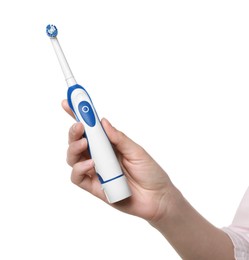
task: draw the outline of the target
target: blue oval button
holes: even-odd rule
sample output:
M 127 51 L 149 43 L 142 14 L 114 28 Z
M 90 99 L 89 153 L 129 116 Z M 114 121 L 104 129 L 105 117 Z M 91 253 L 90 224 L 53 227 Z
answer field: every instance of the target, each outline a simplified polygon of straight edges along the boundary
M 93 127 L 96 123 L 96 121 L 93 110 L 90 104 L 86 101 L 83 101 L 79 103 L 78 108 L 79 111 L 82 117 L 86 124 L 90 126 L 91 127 Z

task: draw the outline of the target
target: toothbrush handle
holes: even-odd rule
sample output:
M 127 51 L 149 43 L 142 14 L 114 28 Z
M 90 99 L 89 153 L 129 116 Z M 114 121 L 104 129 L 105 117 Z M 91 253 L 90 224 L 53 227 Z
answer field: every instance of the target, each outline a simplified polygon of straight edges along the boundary
M 70 107 L 74 113 L 78 122 L 79 121 L 84 125 L 85 131 L 85 136 L 88 141 L 88 147 L 91 157 L 94 161 L 95 165 L 95 169 L 98 176 L 103 189 L 109 202 L 112 203 L 119 201 L 131 196 L 131 192 L 116 156 L 114 152 L 111 144 L 101 124 L 96 111 L 94 107 L 90 97 L 84 88 L 77 84 L 72 86 L 68 90 L 68 102 Z

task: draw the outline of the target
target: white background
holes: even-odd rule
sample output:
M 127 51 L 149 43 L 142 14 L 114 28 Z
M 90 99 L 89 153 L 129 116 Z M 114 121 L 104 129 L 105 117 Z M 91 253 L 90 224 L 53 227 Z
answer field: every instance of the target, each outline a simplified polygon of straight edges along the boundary
M 118 128 L 144 147 L 165 169 L 175 184 L 196 209 L 217 227 L 228 226 L 249 183 L 249 90 L 249 32 L 249 1 L 212 0 L 208 1 L 110 0 L 31 1 L 3 0 L 0 4 L 1 38 L 0 47 L 1 98 L 0 102 L 1 124 L 0 147 L 1 160 L 0 169 L 0 260 L 81 259 L 180 259 L 161 234 L 143 220 L 117 211 L 70 183 L 71 168 L 66 164 L 67 132 L 73 121 L 62 109 L 60 103 L 66 96 L 66 86 L 57 60 L 45 30 L 47 24 L 52 23 L 60 29 L 58 37 L 78 82 L 88 90 L 101 117 L 106 117 Z

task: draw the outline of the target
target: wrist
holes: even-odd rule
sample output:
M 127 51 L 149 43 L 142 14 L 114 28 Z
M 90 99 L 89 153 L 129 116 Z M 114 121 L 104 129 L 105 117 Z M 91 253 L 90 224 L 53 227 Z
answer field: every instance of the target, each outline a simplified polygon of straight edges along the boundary
M 163 235 L 181 257 L 183 259 L 233 259 L 233 246 L 228 236 L 222 231 L 211 224 L 197 212 L 183 196 L 177 188 L 173 187 L 172 188 L 164 199 L 167 200 L 164 210 L 158 218 L 149 222 L 154 227 Z
M 158 211 L 154 218 L 148 221 L 151 226 L 152 224 L 152 226 L 160 231 L 165 228 L 166 224 L 171 220 L 178 214 L 177 211 L 178 208 L 185 200 L 180 191 L 172 184 L 171 185 L 167 187 L 167 189 L 164 194 L 160 199 Z

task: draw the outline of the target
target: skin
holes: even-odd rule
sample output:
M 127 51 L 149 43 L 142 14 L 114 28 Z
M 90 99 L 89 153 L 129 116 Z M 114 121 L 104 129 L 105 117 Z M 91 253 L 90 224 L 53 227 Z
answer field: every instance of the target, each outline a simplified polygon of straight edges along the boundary
M 129 198 L 114 204 L 108 203 L 102 190 L 94 168 L 94 162 L 89 156 L 87 149 L 87 140 L 83 138 L 84 128 L 81 123 L 76 123 L 70 128 L 68 138 L 67 162 L 72 168 L 71 180 L 76 185 L 92 194 L 120 211 L 137 216 L 146 220 L 163 235 L 181 257 L 182 259 L 197 260 L 227 260 L 234 259 L 234 248 L 231 240 L 225 232 L 210 223 L 193 208 L 174 185 L 171 181 L 168 175 L 152 157 L 139 145 L 133 141 L 123 133 L 112 126 L 107 119 L 102 119 L 101 122 L 116 153 L 122 168 L 127 178 L 133 195 Z M 73 116 L 66 100 L 63 100 L 62 107 L 69 115 Z

